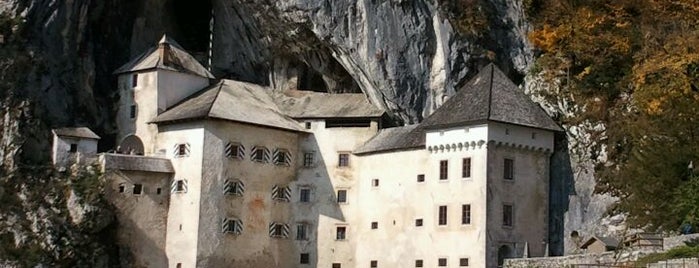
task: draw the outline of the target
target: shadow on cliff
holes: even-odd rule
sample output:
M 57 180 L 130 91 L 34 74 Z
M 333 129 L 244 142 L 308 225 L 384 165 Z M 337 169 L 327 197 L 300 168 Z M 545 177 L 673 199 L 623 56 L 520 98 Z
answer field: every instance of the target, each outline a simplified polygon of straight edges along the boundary
M 565 214 L 569 208 L 569 195 L 574 195 L 574 177 L 570 159 L 570 153 L 568 145 L 568 139 L 565 133 L 555 133 L 555 146 L 554 151 L 551 157 L 550 173 L 549 216 L 549 254 L 553 256 L 560 256 L 564 254 L 565 228 Z

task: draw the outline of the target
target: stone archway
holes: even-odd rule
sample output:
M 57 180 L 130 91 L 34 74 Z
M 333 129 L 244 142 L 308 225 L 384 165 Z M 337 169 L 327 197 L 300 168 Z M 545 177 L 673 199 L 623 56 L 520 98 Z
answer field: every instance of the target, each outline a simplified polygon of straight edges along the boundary
M 498 267 L 502 267 L 504 263 L 504 260 L 510 258 L 514 257 L 513 255 L 513 251 L 511 247 L 507 245 L 503 245 L 499 247 L 498 252 Z
M 121 142 L 117 150 L 121 153 L 139 155 L 143 155 L 144 153 L 144 147 L 143 143 L 139 137 L 135 135 L 129 135 L 124 138 Z

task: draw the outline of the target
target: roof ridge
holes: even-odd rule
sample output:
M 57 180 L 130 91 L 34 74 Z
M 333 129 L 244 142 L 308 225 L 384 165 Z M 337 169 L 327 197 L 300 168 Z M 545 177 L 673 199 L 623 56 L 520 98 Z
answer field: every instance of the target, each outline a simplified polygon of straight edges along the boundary
M 492 103 L 492 99 L 494 70 L 494 65 L 495 64 L 491 63 L 486 67 L 490 67 L 490 72 L 489 91 L 488 102 L 487 107 L 488 105 L 487 117 L 485 118 L 490 119 L 491 117 Z
M 211 104 L 207 110 L 206 117 L 208 117 L 211 115 L 213 108 L 221 93 L 221 91 L 225 82 L 224 80 L 221 80 L 219 83 L 217 91 Z

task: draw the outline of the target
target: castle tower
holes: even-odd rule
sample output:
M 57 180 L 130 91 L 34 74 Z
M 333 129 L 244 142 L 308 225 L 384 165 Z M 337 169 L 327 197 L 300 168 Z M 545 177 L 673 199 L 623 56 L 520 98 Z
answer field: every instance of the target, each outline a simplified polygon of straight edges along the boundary
M 155 150 L 155 140 L 157 132 L 157 125 L 149 123 L 159 114 L 196 92 L 209 85 L 213 75 L 192 56 L 173 40 L 164 34 L 158 44 L 113 72 L 118 75 L 118 83 L 120 98 L 117 116 L 117 126 L 119 130 L 117 137 L 117 141 L 121 151 L 127 153 L 151 155 L 158 154 Z

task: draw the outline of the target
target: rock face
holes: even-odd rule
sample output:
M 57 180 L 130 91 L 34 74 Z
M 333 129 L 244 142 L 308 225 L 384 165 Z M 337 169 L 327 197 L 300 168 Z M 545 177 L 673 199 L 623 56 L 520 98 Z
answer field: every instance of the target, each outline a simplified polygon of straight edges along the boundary
M 431 113 L 484 65 L 492 60 L 518 83 L 533 63 L 533 54 L 526 40 L 529 27 L 524 14 L 523 0 L 362 0 L 358 1 L 342 0 L 219 0 L 197 1 L 178 0 L 100 1 L 78 0 L 0 0 L 0 12 L 22 17 L 27 50 L 34 63 L 26 75 L 26 85 L 13 89 L 19 99 L 26 100 L 42 126 L 29 131 L 20 126 L 18 132 L 28 139 L 23 148 L 39 161 L 48 159 L 47 151 L 50 127 L 77 125 L 88 125 L 102 136 L 100 151 L 111 149 L 115 132 L 114 116 L 118 97 L 113 70 L 157 41 L 166 32 L 205 63 L 211 50 L 211 71 L 219 78 L 230 78 L 268 85 L 276 90 L 297 89 L 333 92 L 364 92 L 372 102 L 387 109 L 395 120 L 410 123 L 418 122 Z M 558 186 L 578 189 L 575 205 L 568 210 L 568 191 L 556 196 L 566 219 L 559 219 L 561 242 L 571 230 L 598 224 L 599 210 L 592 192 L 592 177 L 581 173 Z M 451 15 L 465 10 L 483 15 L 483 26 L 469 21 L 463 22 Z M 559 169 L 569 174 L 564 153 Z M 465 26 L 473 30 L 467 33 L 455 31 Z

